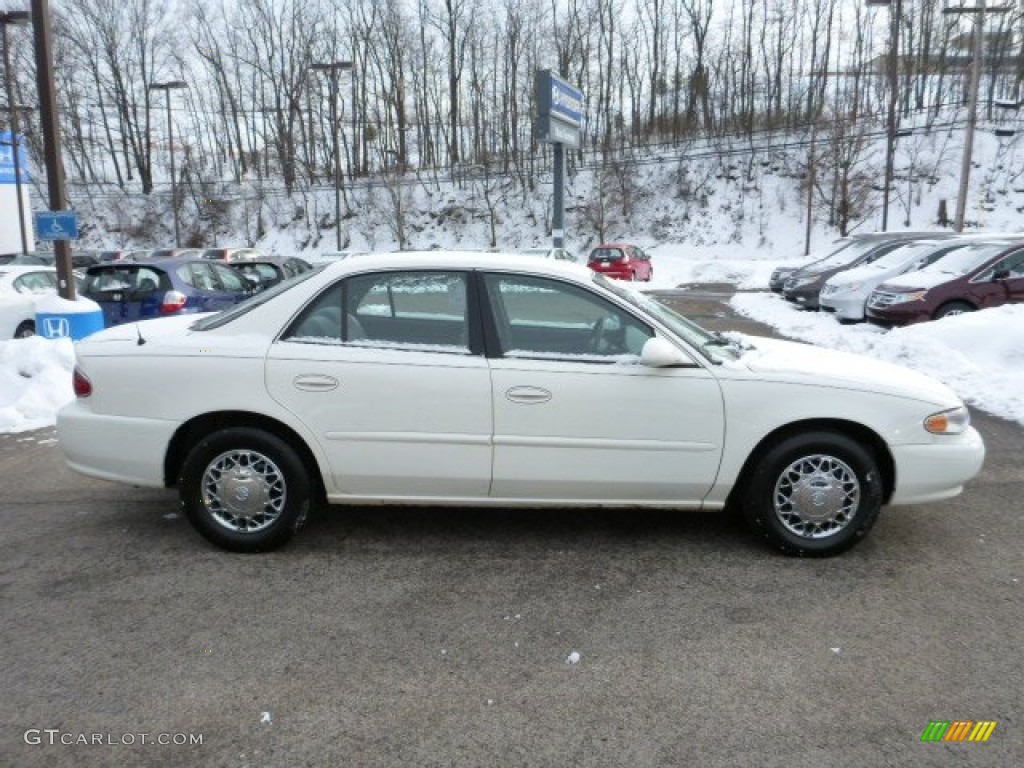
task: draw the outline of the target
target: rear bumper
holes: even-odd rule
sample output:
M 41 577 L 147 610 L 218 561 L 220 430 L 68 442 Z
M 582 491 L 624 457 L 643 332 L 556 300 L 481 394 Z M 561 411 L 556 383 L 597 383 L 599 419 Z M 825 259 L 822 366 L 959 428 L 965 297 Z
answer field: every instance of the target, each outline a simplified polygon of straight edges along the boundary
M 589 265 L 587 266 L 593 271 L 613 279 L 628 280 L 632 279 L 633 270 L 629 265 L 606 267 L 596 267 Z
M 972 426 L 964 434 L 941 439 L 932 444 L 899 446 L 892 447 L 897 476 L 893 495 L 889 503 L 894 505 L 929 502 L 957 496 L 963 489 L 963 485 L 977 475 L 981 468 L 985 457 L 985 448 L 981 436 Z
M 167 447 L 177 427 L 177 422 L 96 414 L 76 400 L 59 411 L 57 418 L 59 441 L 69 467 L 82 474 L 100 479 L 148 487 L 164 488 L 164 463 Z

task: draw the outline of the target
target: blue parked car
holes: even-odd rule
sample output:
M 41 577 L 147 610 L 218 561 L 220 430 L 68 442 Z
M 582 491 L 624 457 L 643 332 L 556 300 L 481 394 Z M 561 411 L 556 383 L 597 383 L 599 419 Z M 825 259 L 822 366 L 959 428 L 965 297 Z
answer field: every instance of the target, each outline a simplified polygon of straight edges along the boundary
M 81 293 L 101 305 L 106 327 L 134 321 L 171 315 L 218 311 L 236 304 L 253 292 L 251 284 L 229 267 L 202 259 L 168 258 L 142 261 L 121 261 L 88 267 Z

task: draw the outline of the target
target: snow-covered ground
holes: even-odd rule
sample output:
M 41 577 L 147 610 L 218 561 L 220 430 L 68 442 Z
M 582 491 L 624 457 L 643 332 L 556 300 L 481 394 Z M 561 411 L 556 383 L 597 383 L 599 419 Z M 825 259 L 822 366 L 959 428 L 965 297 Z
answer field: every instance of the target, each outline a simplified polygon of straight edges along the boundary
M 725 282 L 745 290 L 735 295 L 731 305 L 740 313 L 774 327 L 785 337 L 894 362 L 926 373 L 950 385 L 967 403 L 1024 425 L 1024 305 L 1009 306 L 948 318 L 935 322 L 888 331 L 867 324 L 841 325 L 829 315 L 798 310 L 766 290 L 768 275 L 781 260 L 767 252 L 730 246 L 697 247 L 665 245 L 652 248 L 655 276 L 649 287 L 666 288 L 688 283 Z M 70 380 L 74 352 L 70 342 L 33 339 L 0 342 L 0 432 L 20 432 L 53 425 L 57 410 L 73 397 Z

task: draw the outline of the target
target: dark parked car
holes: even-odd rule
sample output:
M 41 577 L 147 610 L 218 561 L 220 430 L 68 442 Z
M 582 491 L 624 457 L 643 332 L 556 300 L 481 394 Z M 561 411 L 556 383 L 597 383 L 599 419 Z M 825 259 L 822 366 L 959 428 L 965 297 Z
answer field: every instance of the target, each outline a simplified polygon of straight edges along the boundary
M 626 243 L 608 243 L 596 246 L 589 254 L 587 266 L 592 270 L 616 279 L 650 281 L 653 276 L 653 269 L 649 255 L 637 246 Z
M 258 250 L 253 248 L 247 248 L 233 247 L 231 248 L 215 248 L 205 249 L 202 253 L 202 258 L 212 260 L 219 261 L 232 262 L 240 260 L 261 260 L 266 258 L 265 254 Z
M 878 286 L 869 297 L 866 308 L 867 320 L 885 326 L 900 326 L 1010 303 L 1024 303 L 1024 240 L 1009 241 L 969 244 L 953 251 L 924 269 L 902 275 Z
M 785 281 L 796 271 L 811 266 L 834 256 L 840 251 L 847 248 L 858 241 L 858 237 L 848 237 L 834 241 L 827 246 L 827 252 L 823 255 L 819 252 L 810 258 L 812 260 L 796 266 L 785 266 L 776 268 L 771 274 L 769 280 L 769 288 L 772 293 L 783 294 Z
M 81 293 L 101 305 L 106 326 L 156 317 L 222 310 L 252 294 L 253 288 L 236 272 L 226 266 L 199 259 L 170 258 L 141 261 L 122 261 L 97 265 L 88 269 Z
M 848 246 L 834 251 L 830 256 L 794 271 L 785 281 L 783 293 L 786 299 L 808 309 L 819 309 L 819 293 L 828 279 L 839 272 L 870 263 L 909 241 L 916 239 L 936 239 L 950 236 L 944 233 L 905 232 L 901 233 L 876 233 L 851 237 Z
M 308 263 L 295 257 L 280 258 L 264 257 L 258 260 L 246 260 L 230 261 L 230 267 L 247 279 L 260 290 L 264 289 L 314 268 Z

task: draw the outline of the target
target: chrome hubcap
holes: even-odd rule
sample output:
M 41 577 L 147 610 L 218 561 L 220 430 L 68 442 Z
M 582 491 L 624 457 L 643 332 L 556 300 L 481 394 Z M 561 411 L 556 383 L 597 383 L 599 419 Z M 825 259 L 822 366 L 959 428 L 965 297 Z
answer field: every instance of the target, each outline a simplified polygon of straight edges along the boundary
M 803 538 L 818 539 L 836 534 L 849 524 L 858 506 L 860 498 L 860 485 L 856 475 L 846 463 L 834 457 L 825 455 L 811 455 L 795 461 L 782 472 L 774 486 L 774 508 L 777 518 L 788 531 Z
M 208 512 L 219 525 L 233 532 L 242 533 L 254 533 L 269 527 L 280 517 L 286 501 L 286 487 L 283 473 L 269 458 L 255 451 L 235 450 L 221 454 L 208 464 L 202 479 L 203 502 Z

